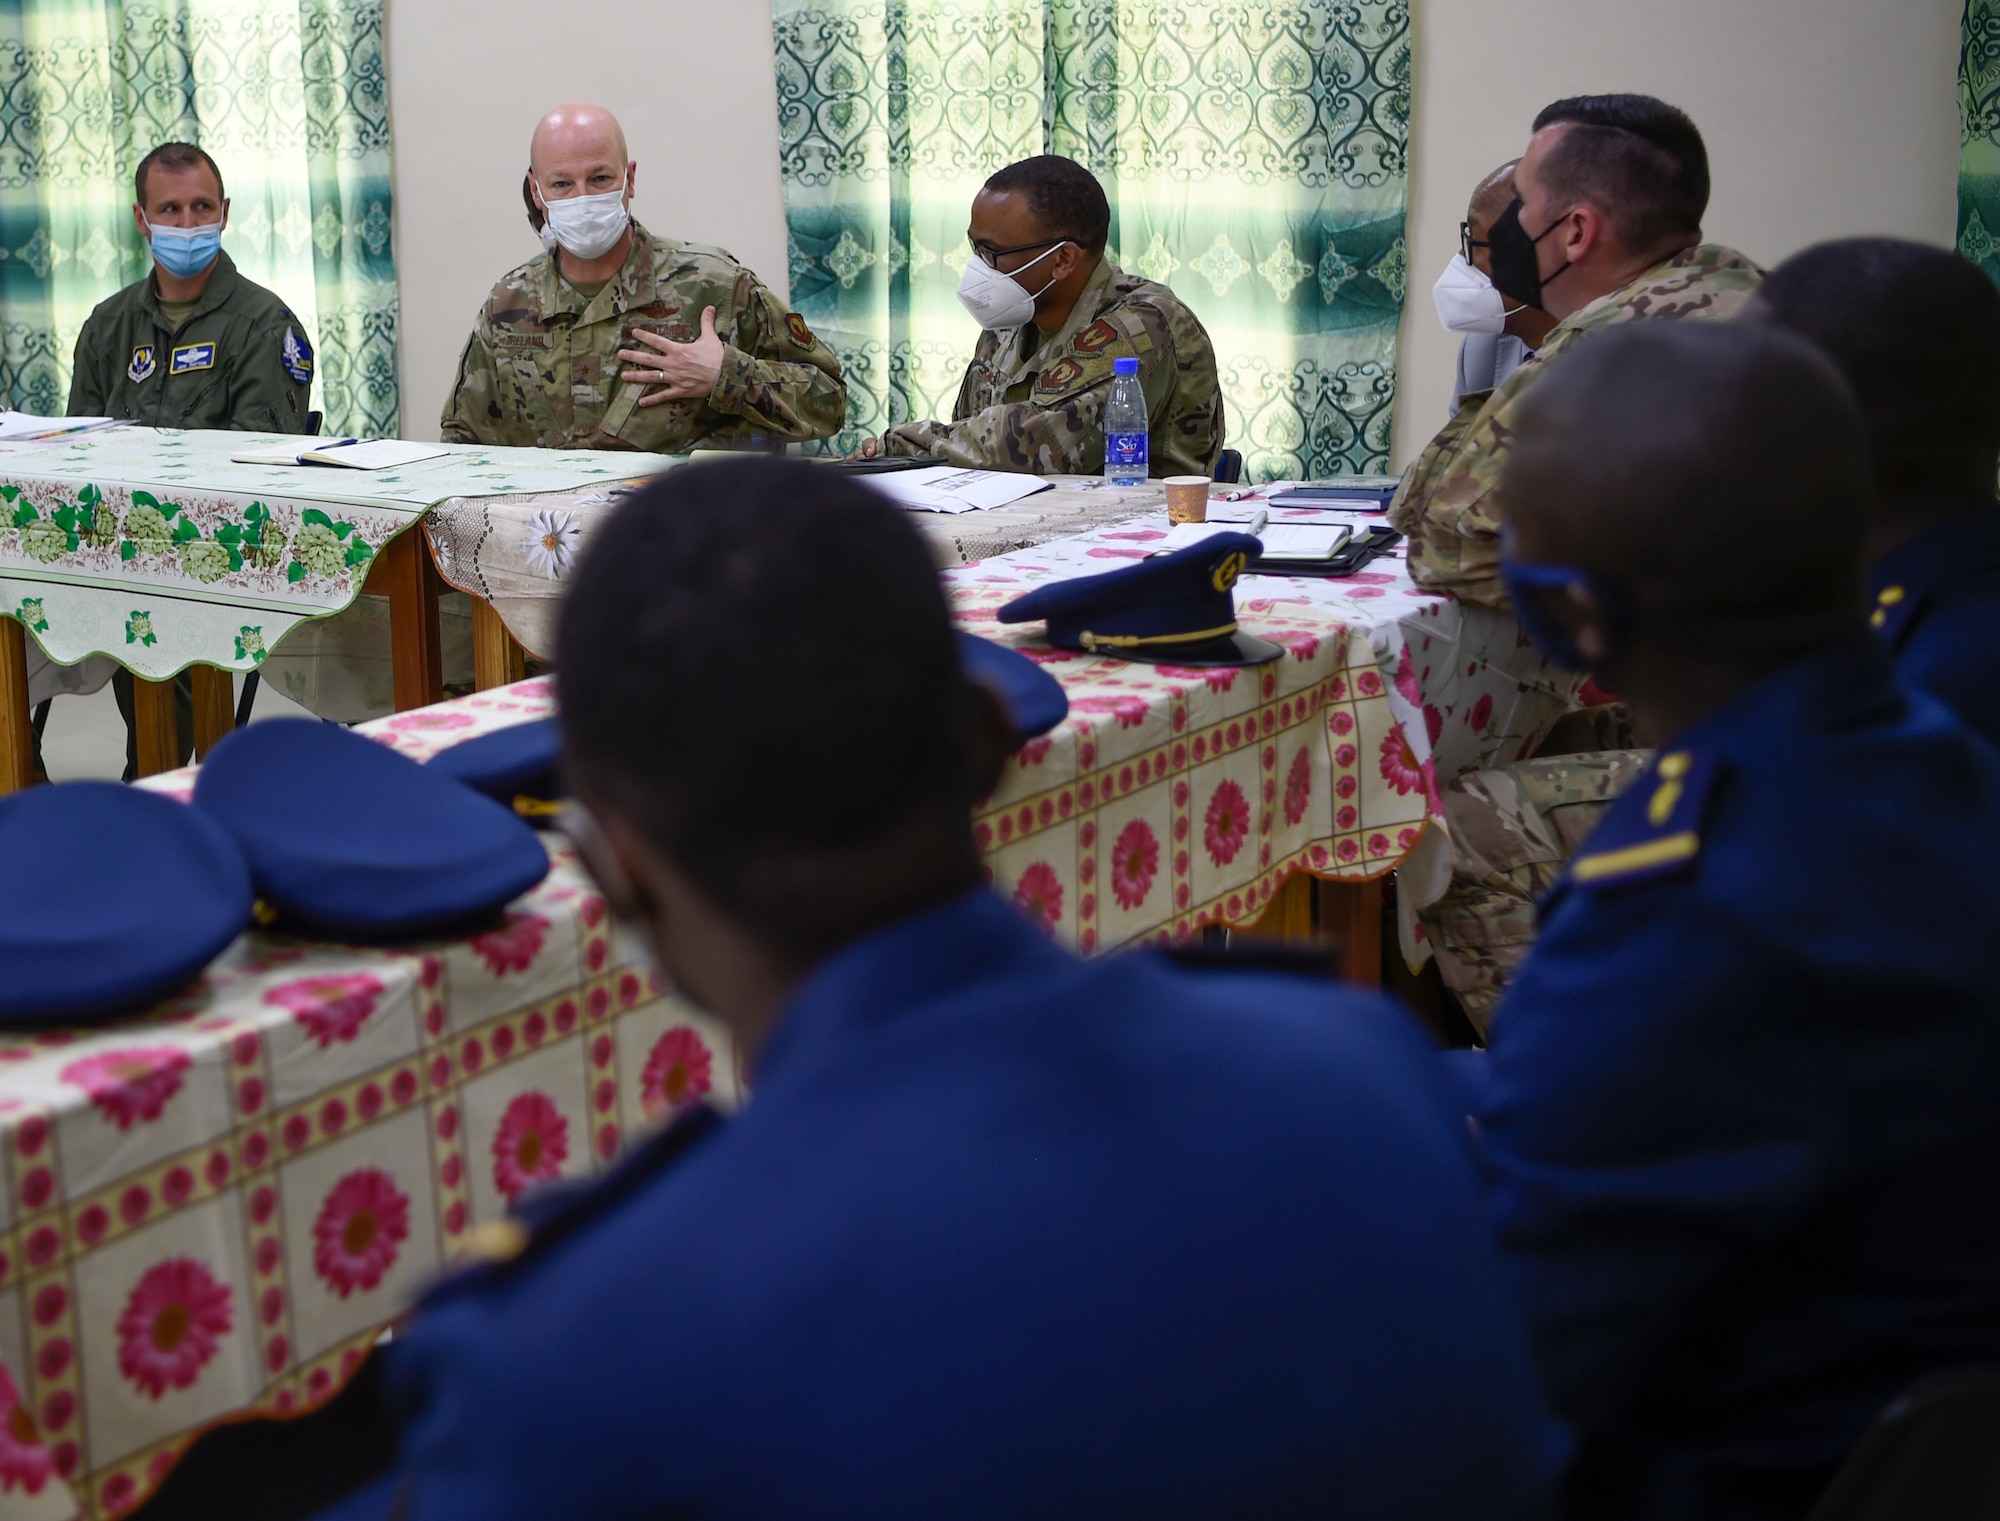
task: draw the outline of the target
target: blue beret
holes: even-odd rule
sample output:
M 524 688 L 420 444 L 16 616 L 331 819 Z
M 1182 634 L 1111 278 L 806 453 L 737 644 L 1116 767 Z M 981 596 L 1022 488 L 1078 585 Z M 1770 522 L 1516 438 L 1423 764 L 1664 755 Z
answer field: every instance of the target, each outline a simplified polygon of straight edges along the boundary
M 1002 623 L 1046 619 L 1048 641 L 1056 647 L 1114 655 L 1129 660 L 1197 666 L 1255 665 L 1281 657 L 1281 647 L 1238 630 L 1232 589 L 1244 566 L 1262 550 L 1258 539 L 1239 533 L 1219 533 L 1189 546 L 1106 573 L 1045 584 L 1005 605 L 997 613 Z
M 548 871 L 548 857 L 533 831 L 508 809 L 396 752 L 334 724 L 302 719 L 272 719 L 234 733 L 217 746 L 197 773 L 194 803 L 221 824 L 241 850 L 259 895 L 292 927 L 343 937 L 374 938 L 444 932 L 474 923 L 536 885 Z
M 958 636 L 962 664 L 968 680 L 990 691 L 1002 703 L 1013 726 L 1015 748 L 1055 727 L 1068 713 L 1068 699 L 1059 682 L 1031 660 L 1010 648 L 962 631 Z
M 533 825 L 554 821 L 562 794 L 560 770 L 562 735 L 558 719 L 552 717 L 507 727 L 449 747 L 433 755 L 426 763 L 433 772 L 447 775 L 506 806 Z
M 11 867 L 0 879 L 0 1021 L 73 1019 L 110 1013 L 163 999 L 190 983 L 248 924 L 252 902 L 251 875 L 233 841 L 211 819 L 163 796 L 110 783 L 76 782 L 32 789 L 0 800 L 0 855 Z

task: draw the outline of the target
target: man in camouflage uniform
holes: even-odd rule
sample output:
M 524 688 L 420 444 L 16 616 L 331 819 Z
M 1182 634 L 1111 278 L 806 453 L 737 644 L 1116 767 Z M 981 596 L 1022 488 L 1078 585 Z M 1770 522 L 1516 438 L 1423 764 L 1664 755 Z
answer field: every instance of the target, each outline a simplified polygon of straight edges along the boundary
M 974 200 L 968 235 L 975 262 L 960 290 L 995 273 L 1012 277 L 1022 292 L 994 315 L 1007 319 L 982 333 L 949 422 L 921 421 L 894 427 L 880 443 L 868 439 L 860 452 L 933 457 L 958 466 L 1044 474 L 1097 474 L 1104 466 L 1103 412 L 1118 357 L 1137 357 L 1149 419 L 1151 475 L 1211 475 L 1224 442 L 1224 412 L 1214 351 L 1200 322 L 1169 288 L 1120 270 L 1103 257 L 1109 230 L 1109 203 L 1094 176 L 1070 159 L 1044 154 L 996 172 Z
M 721 249 L 654 237 L 628 215 L 637 173 L 618 122 L 600 107 L 572 103 L 544 116 L 531 142 L 531 193 L 548 220 L 552 250 L 511 272 L 495 286 L 466 345 L 441 426 L 446 441 L 520 446 L 683 452 L 696 444 L 777 443 L 830 436 L 845 419 L 845 394 L 837 358 L 754 275 Z
M 1648 96 L 1579 97 L 1551 105 L 1537 118 L 1533 137 L 1514 174 L 1515 202 L 1488 232 L 1495 283 L 1509 300 L 1540 307 L 1561 319 L 1536 354 L 1505 380 L 1468 418 L 1463 410 L 1412 464 L 1390 509 L 1390 523 L 1408 536 L 1410 572 L 1419 584 L 1483 606 L 1506 607 L 1498 570 L 1499 519 L 1493 498 L 1509 451 L 1518 399 L 1565 349 L 1589 333 L 1629 320 L 1730 319 L 1747 303 L 1762 273 L 1739 252 L 1700 241 L 1700 221 L 1708 199 L 1709 173 L 1701 134 L 1682 112 Z

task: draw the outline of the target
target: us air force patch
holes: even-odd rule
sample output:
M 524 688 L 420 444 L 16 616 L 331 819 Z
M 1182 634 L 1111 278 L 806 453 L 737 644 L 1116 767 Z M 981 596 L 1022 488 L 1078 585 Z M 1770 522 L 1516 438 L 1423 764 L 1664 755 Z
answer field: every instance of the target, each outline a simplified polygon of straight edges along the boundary
M 156 370 L 155 347 L 149 343 L 138 346 L 133 350 L 127 373 L 130 380 L 136 383 L 146 381 Z
M 306 339 L 292 327 L 288 325 L 285 330 L 281 352 L 281 362 L 288 375 L 299 385 L 310 385 L 313 373 L 313 353 Z
M 816 340 L 805 319 L 799 313 L 793 312 L 787 315 L 788 332 L 795 346 L 804 349 L 811 349 L 816 345 Z

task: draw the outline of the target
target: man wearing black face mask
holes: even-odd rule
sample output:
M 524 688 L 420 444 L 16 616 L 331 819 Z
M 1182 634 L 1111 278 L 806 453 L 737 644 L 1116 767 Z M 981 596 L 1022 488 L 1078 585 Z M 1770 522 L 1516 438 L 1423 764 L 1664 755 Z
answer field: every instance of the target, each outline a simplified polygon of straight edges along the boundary
M 1487 234 L 1494 284 L 1509 301 L 1543 309 L 1560 320 L 1536 354 L 1496 389 L 1470 428 L 1448 429 L 1414 462 L 1390 511 L 1390 522 L 1410 538 L 1410 569 L 1417 583 L 1490 608 L 1508 605 L 1498 572 L 1498 523 L 1493 498 L 1507 454 L 1519 398 L 1577 337 L 1614 324 L 1647 319 L 1724 319 L 1735 315 L 1754 289 L 1762 272 L 1740 253 L 1701 241 L 1701 221 L 1709 194 L 1709 167 L 1700 133 L 1684 112 L 1648 96 L 1610 95 L 1560 100 L 1538 115 L 1529 147 L 1514 172 L 1514 200 Z
M 1889 650 L 1870 634 L 1861 563 L 1872 495 L 1863 418 L 1836 368 L 1801 338 L 1766 325 L 1632 326 L 1591 339 L 1524 399 L 1501 492 L 1507 540 L 1501 567 L 1530 637 L 1561 663 L 1589 669 L 1621 693 L 1658 760 L 1613 806 L 1542 906 L 1541 936 L 1498 1010 L 1477 1116 L 1493 1214 L 1520 1283 L 1546 1387 L 1580 1440 L 1563 1510 L 1568 1521 L 1797 1521 L 1878 1410 L 1925 1373 L 2000 1359 L 2000 1215 L 1978 1205 L 2000 1190 L 2000 996 L 1990 970 L 2000 924 L 2000 760 L 1942 705 L 1902 685 Z

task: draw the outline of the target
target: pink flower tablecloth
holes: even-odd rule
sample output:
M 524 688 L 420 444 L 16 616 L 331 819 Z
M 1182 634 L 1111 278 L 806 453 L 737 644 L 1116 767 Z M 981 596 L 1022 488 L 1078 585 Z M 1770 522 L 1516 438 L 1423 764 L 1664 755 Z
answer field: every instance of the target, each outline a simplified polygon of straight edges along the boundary
M 995 614 L 1006 601 L 1045 581 L 1102 572 L 1156 553 L 1169 525 L 1163 514 L 1124 522 L 946 571 L 958 619 L 971 631 L 1017 647 L 1057 675 L 1070 697 L 1070 718 L 1018 755 L 977 818 L 978 839 L 997 887 L 1058 936 L 1085 951 L 1187 937 L 1204 923 L 1253 921 L 1291 872 L 1365 880 L 1401 866 L 1412 880 L 1401 899 L 1406 910 L 1443 892 L 1450 866 L 1439 817 L 1438 782 L 1471 767 L 1524 756 L 1571 703 L 1575 679 L 1553 669 L 1526 642 L 1513 619 L 1416 588 L 1398 553 L 1346 578 L 1245 576 L 1234 589 L 1241 627 L 1285 647 L 1283 659 L 1260 667 L 1201 670 L 1059 651 L 1041 643 L 1041 625 L 1002 625 Z M 1421 926 L 1405 916 L 1405 953 L 1420 958 Z
M 255 933 L 244 934 L 190 991 L 130 1022 L 0 1041 L 0 1517 L 116 1516 L 142 1500 L 197 1427 L 232 1410 L 308 1406 L 334 1392 L 385 1324 L 526 1187 L 600 1170 L 632 1137 L 698 1097 L 731 1104 L 740 1092 L 735 1060 L 723 1031 L 663 990 L 559 836 L 548 835 L 552 873 L 488 934 L 394 949 L 347 948 Z M 374 736 L 413 754 L 542 711 L 548 695 L 533 681 L 368 725 Z M 156 789 L 185 796 L 192 772 L 153 779 Z

